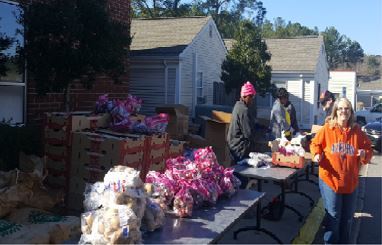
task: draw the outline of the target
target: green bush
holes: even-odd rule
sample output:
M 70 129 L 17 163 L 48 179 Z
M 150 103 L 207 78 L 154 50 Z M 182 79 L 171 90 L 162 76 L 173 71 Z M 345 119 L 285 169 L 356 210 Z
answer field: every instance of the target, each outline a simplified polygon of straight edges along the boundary
M 7 171 L 18 167 L 19 157 L 19 152 L 22 151 L 28 154 L 34 154 L 42 157 L 43 152 L 42 141 L 42 134 L 41 127 L 37 126 L 13 126 L 6 124 L 0 123 L 0 170 Z

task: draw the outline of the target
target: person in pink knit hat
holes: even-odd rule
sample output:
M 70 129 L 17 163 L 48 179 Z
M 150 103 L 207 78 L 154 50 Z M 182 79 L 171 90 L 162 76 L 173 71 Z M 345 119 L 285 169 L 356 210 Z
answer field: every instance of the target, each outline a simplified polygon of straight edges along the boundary
M 231 121 L 227 137 L 228 146 L 230 151 L 231 158 L 233 163 L 234 164 L 246 158 L 249 158 L 249 153 L 253 151 L 254 141 L 254 121 L 248 109 L 252 102 L 256 93 L 254 86 L 248 81 L 241 87 L 240 99 L 241 100 L 237 101 L 233 109 Z M 242 182 L 242 187 L 245 187 L 247 184 L 247 180 L 240 178 Z

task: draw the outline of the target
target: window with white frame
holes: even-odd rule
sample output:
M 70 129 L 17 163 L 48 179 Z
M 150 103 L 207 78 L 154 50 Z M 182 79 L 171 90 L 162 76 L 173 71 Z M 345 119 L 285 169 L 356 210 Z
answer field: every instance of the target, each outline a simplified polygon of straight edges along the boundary
M 16 44 L 23 45 L 24 41 L 23 37 L 17 30 L 23 31 L 23 27 L 17 23 L 17 17 L 14 15 L 18 13 L 18 5 L 16 2 L 0 0 L 0 34 L 2 38 L 11 38 L 12 42 L 10 46 L 3 50 L 1 50 L 2 55 L 6 58 L 5 64 L 6 70 L 5 75 L 0 75 L 0 121 L 5 120 L 13 124 L 18 123 L 24 123 L 25 94 L 25 84 L 23 76 L 23 71 L 20 72 L 16 63 Z

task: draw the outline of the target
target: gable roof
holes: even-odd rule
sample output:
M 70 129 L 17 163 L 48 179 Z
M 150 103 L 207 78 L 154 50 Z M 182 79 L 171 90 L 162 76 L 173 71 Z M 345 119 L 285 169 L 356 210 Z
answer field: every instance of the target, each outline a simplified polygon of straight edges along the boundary
M 273 71 L 310 71 L 315 72 L 320 53 L 320 49 L 323 42 L 323 36 L 313 36 L 315 37 L 308 36 L 309 37 L 304 37 L 285 39 L 265 39 L 268 49 L 272 55 L 270 62 Z
M 273 72 L 291 72 L 296 71 L 315 72 L 320 53 L 320 49 L 323 42 L 323 36 L 304 36 L 300 37 L 281 39 L 265 39 L 267 46 L 268 50 L 271 54 L 271 59 L 269 63 L 271 66 Z M 228 50 L 232 48 L 234 40 L 230 39 L 225 39 L 224 41 L 226 46 Z
M 130 48 L 132 56 L 178 56 L 192 41 L 195 37 L 202 29 L 211 18 L 210 16 L 206 17 L 201 17 L 168 18 L 146 19 L 132 19 L 131 26 L 131 30 L 132 42 Z
M 368 82 L 359 82 L 358 90 L 382 90 L 382 79 L 377 79 L 379 80 L 375 80 Z

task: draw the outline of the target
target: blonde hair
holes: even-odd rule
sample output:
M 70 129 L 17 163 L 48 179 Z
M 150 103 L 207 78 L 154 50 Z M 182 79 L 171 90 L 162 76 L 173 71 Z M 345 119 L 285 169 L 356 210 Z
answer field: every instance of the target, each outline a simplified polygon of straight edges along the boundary
M 334 103 L 330 117 L 327 120 L 327 121 L 331 127 L 335 127 L 337 124 L 338 115 L 337 117 L 338 104 L 341 102 L 345 102 L 350 109 L 350 116 L 348 120 L 348 125 L 351 129 L 352 128 L 356 125 L 355 118 L 355 114 L 351 103 L 347 98 L 343 97 L 338 99 Z

